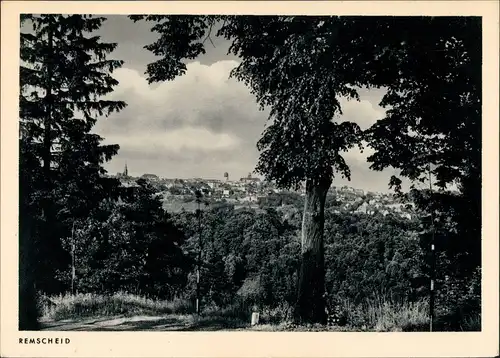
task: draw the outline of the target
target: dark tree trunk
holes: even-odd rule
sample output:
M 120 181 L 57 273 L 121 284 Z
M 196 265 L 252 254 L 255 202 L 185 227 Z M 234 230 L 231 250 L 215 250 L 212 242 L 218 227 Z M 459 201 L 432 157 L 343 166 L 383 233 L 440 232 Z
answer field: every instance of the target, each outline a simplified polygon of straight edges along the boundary
M 302 224 L 301 245 L 301 265 L 299 277 L 298 294 L 295 309 L 295 320 L 299 323 L 317 323 L 326 324 L 325 299 L 324 295 L 325 291 L 324 282 L 325 281 L 323 231 L 324 229 L 324 208 L 326 196 L 331 183 L 331 179 L 317 180 L 308 179 L 306 182 L 306 194 Z
M 57 112 L 54 106 L 55 102 L 53 81 L 54 71 L 54 45 L 55 29 L 58 25 L 52 19 L 48 28 L 48 51 L 46 79 L 45 87 L 46 93 L 44 101 L 45 103 L 43 145 L 41 156 L 43 163 L 42 172 L 43 178 L 40 202 L 41 216 L 43 222 L 39 224 L 44 228 L 35 233 L 37 240 L 36 249 L 37 261 L 37 274 L 36 281 L 37 289 L 49 293 L 58 293 L 62 289 L 60 282 L 55 277 L 56 270 L 64 266 L 64 261 L 67 257 L 65 251 L 62 249 L 59 230 L 60 226 L 56 219 L 56 210 L 53 195 L 53 190 L 55 186 L 54 180 L 55 178 L 52 167 L 54 160 L 52 149 L 54 142 L 54 130 L 56 127 L 56 120 Z
M 52 67 L 52 58 L 50 58 L 47 64 L 47 75 L 46 94 L 45 99 L 46 103 L 44 123 L 43 155 L 43 165 L 45 178 L 48 184 L 50 182 L 51 153 L 52 144 L 51 133 L 52 111 L 53 97 L 52 90 L 52 78 L 53 74 Z M 52 30 L 53 29 L 49 28 L 48 35 L 48 48 L 49 56 L 53 56 L 53 35 Z
M 34 267 L 35 261 L 35 249 L 33 240 L 30 229 L 32 224 L 29 219 L 28 209 L 21 206 L 19 228 L 19 307 L 18 326 L 19 330 L 39 330 L 38 317 L 39 314 L 37 304 L 35 282 L 35 272 Z

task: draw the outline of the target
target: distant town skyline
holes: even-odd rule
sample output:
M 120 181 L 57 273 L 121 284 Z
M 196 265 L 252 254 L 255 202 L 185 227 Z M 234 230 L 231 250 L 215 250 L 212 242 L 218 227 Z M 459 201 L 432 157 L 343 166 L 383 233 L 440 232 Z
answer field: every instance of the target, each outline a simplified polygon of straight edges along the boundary
M 215 181 L 223 183 L 225 182 L 230 183 L 236 183 L 240 182 L 244 179 L 251 177 L 253 179 L 257 178 L 259 182 L 266 183 L 264 176 L 253 173 L 255 172 L 248 173 L 244 176 L 238 177 L 234 177 L 228 176 L 227 181 L 224 173 L 219 177 L 205 177 L 201 176 L 189 177 L 179 177 L 163 176 L 153 172 L 135 173 L 131 173 L 129 172 L 127 164 L 125 164 L 124 170 L 113 173 L 109 172 L 108 175 L 122 178 L 126 177 L 133 178 L 143 178 L 153 176 L 157 177 L 160 181 L 165 180 L 182 180 L 186 181 L 195 180 L 201 180 L 204 182 L 210 182 Z M 361 188 L 353 186 L 351 182 L 341 184 L 337 182 L 332 182 L 331 187 L 334 188 L 340 188 L 345 187 L 350 188 L 356 190 L 363 190 L 367 192 L 382 193 L 386 193 L 387 191 L 374 190 Z
M 237 180 L 238 181 L 244 178 L 257 178 L 263 181 L 264 177 L 252 171 L 247 172 L 247 174 L 242 176 L 231 176 L 229 172 L 220 173 L 220 176 L 216 177 L 204 177 L 200 176 L 190 177 L 171 177 L 160 175 L 156 173 L 151 171 L 142 173 L 130 171 L 126 160 L 124 165 L 123 170 L 115 172 L 108 172 L 109 175 L 120 175 L 134 177 L 141 177 L 145 175 L 149 175 L 150 174 L 158 176 L 159 178 L 172 179 L 193 179 L 216 180 L 226 180 L 226 174 L 228 174 L 227 181 L 233 181 Z
M 117 49 L 112 53 L 112 57 L 123 60 L 124 66 L 113 74 L 120 83 L 109 97 L 126 101 L 128 106 L 121 112 L 99 120 L 94 131 L 106 139 L 104 143 L 120 144 L 119 152 L 105 167 L 111 175 L 122 171 L 126 161 L 130 174 L 139 176 L 145 173 L 154 173 L 163 177 L 192 178 L 196 177 L 221 178 L 224 172 L 228 172 L 232 178 L 239 178 L 253 172 L 259 156 L 256 144 L 266 124 L 268 112 L 259 110 L 255 100 L 245 85 L 229 78 L 230 70 L 238 65 L 238 59 L 231 55 L 226 55 L 229 44 L 225 39 L 213 38 L 214 45 L 206 46 L 207 53 L 188 63 L 186 74 L 171 81 L 158 84 L 148 85 L 145 73 L 147 64 L 156 58 L 142 47 L 154 41 L 157 36 L 149 31 L 150 24 L 139 22 L 135 24 L 124 15 L 112 15 L 98 32 L 103 41 L 118 43 Z M 351 181 L 338 177 L 334 178 L 334 185 L 347 185 L 368 190 L 387 192 L 389 179 L 396 172 L 389 169 L 382 172 L 371 171 L 365 158 L 372 152 L 366 148 L 364 152 L 354 149 L 344 155 L 351 169 Z M 362 90 L 360 102 L 341 100 L 343 115 L 340 119 L 356 122 L 364 130 L 384 116 L 384 111 L 378 104 L 383 95 L 383 90 Z

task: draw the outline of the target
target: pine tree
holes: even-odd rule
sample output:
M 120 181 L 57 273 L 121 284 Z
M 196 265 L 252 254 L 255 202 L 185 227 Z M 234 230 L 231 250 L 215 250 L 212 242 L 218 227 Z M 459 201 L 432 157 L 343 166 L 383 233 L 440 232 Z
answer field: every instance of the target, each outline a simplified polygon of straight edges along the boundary
M 55 278 L 56 270 L 65 267 L 68 254 L 62 249 L 61 238 L 70 234 L 72 221 L 90 214 L 91 209 L 102 199 L 117 188 L 118 182 L 102 177 L 105 172 L 101 165 L 118 152 L 119 145 L 102 145 L 100 136 L 91 132 L 98 118 L 121 110 L 126 106 L 125 102 L 105 100 L 101 97 L 111 92 L 118 83 L 110 74 L 124 62 L 105 58 L 118 46 L 113 43 L 102 43 L 99 36 L 93 36 L 92 32 L 99 29 L 105 18 L 88 15 L 22 15 L 21 21 L 20 112 L 20 264 L 21 272 L 36 272 L 36 277 L 21 277 L 20 305 L 27 291 L 33 291 L 32 285 L 36 283 L 36 289 L 47 292 L 59 292 L 64 289 Z M 20 328 L 31 326 L 20 318 Z

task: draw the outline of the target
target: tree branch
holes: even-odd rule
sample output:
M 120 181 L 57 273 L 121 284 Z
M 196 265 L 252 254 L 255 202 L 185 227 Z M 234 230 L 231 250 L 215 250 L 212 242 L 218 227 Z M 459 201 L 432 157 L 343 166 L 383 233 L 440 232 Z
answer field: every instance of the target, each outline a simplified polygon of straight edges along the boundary
M 206 41 L 208 39 L 211 43 L 214 48 L 216 47 L 213 42 L 210 36 L 212 31 L 213 23 L 214 22 L 212 22 L 209 27 L 208 33 L 204 40 L 202 42 L 203 45 Z

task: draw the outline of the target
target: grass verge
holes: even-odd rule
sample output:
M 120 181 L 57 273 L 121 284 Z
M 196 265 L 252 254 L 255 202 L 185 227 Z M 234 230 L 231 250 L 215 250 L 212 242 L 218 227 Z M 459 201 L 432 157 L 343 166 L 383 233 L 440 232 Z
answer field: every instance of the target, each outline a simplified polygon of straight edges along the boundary
M 201 317 L 194 315 L 194 308 L 191 302 L 185 299 L 163 300 L 155 300 L 122 292 L 111 295 L 88 294 L 64 295 L 49 297 L 41 297 L 40 304 L 43 321 L 75 320 L 98 317 L 104 317 L 161 316 L 184 317 L 178 320 L 184 322 L 188 329 L 213 330 L 236 329 L 248 329 L 252 312 L 249 308 L 236 303 L 227 307 L 204 307 Z M 429 330 L 429 307 L 427 301 L 407 302 L 394 302 L 382 299 L 367 301 L 356 306 L 347 300 L 340 303 L 341 314 L 344 322 L 333 326 L 309 325 L 296 326 L 291 322 L 288 314 L 283 315 L 281 311 L 277 313 L 272 310 L 262 310 L 260 324 L 250 329 L 261 331 L 359 331 L 398 332 L 418 331 L 424 332 Z M 481 320 L 479 315 L 463 317 L 462 331 L 475 331 L 480 330 Z
M 187 314 L 193 312 L 192 304 L 188 300 L 176 299 L 170 301 L 162 300 L 154 300 L 139 296 L 122 292 L 118 292 L 112 295 L 102 295 L 89 293 L 85 294 L 77 294 L 73 295 L 69 294 L 51 297 L 40 298 L 40 303 L 42 319 L 51 320 L 76 319 L 86 317 L 95 317 L 123 315 L 123 316 L 146 315 Z

